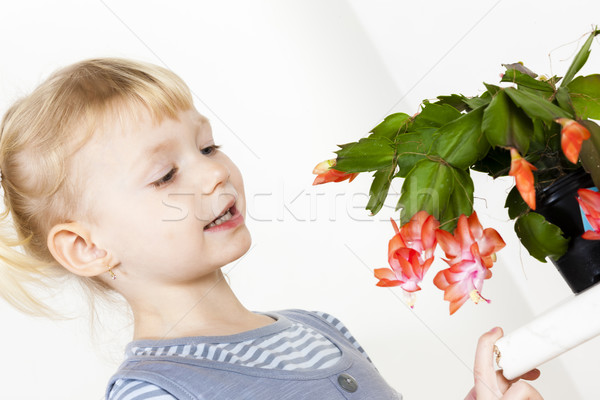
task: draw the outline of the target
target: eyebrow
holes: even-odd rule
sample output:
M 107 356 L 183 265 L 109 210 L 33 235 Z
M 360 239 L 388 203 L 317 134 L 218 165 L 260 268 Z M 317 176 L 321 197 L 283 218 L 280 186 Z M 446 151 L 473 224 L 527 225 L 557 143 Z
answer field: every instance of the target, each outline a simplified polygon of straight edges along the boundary
M 173 139 L 170 139 L 163 141 L 149 148 L 145 149 L 142 153 L 142 157 L 145 158 L 152 158 L 158 154 L 166 151 L 173 147 Z
M 171 139 L 164 140 L 150 147 L 143 148 L 135 162 L 133 167 L 136 172 L 135 175 L 139 177 L 140 179 L 144 177 L 152 166 L 152 161 L 160 154 L 168 151 L 172 149 L 175 145 L 175 141 L 172 137 Z
M 176 146 L 176 138 L 170 137 L 150 147 L 143 148 L 134 165 L 135 170 L 137 170 L 137 174 L 141 177 L 146 173 L 152 165 L 151 162 L 159 154 L 170 150 Z M 204 130 L 209 121 L 205 116 L 199 115 L 201 116 L 193 121 L 196 122 L 195 134 L 198 134 Z

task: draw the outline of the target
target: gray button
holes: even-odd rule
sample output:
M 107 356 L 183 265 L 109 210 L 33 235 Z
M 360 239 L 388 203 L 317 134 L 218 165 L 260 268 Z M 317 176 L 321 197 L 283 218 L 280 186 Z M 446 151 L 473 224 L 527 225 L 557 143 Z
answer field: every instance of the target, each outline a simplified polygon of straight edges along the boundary
M 358 388 L 358 385 L 355 379 L 351 376 L 347 374 L 343 373 L 338 376 L 338 382 L 342 388 L 346 391 L 351 393 L 355 392 Z

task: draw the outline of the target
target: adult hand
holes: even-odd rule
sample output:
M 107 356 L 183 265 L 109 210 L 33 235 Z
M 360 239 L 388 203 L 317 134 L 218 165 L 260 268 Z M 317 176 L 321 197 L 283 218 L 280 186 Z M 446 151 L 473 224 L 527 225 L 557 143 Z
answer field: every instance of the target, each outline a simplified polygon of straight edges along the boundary
M 500 371 L 495 372 L 494 365 L 494 343 L 503 336 L 503 330 L 497 327 L 481 336 L 477 346 L 474 367 L 474 386 L 465 399 L 466 400 L 544 400 L 539 392 L 530 385 L 520 379 L 532 380 L 537 379 L 540 374 L 539 370 L 535 369 L 514 380 L 509 381 L 504 377 Z

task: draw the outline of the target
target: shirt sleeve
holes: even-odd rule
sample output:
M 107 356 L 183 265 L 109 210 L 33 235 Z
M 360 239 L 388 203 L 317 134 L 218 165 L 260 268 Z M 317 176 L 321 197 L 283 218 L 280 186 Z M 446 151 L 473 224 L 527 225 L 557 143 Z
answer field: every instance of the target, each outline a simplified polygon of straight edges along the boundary
M 362 348 L 358 342 L 340 320 L 329 314 L 323 312 L 316 311 L 312 312 L 324 319 L 330 324 L 338 330 L 360 353 L 364 355 L 367 360 L 372 363 L 372 362 L 365 350 Z
M 112 390 L 111 390 L 107 400 L 177 400 L 174 396 L 159 387 L 144 381 L 129 379 L 118 379 L 113 386 Z

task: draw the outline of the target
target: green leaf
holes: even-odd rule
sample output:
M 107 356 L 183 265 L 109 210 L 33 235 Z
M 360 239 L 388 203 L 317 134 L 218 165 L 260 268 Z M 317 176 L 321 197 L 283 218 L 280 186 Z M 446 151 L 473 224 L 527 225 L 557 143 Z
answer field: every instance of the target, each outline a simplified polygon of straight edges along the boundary
M 448 205 L 445 211 L 440 215 L 440 227 L 449 232 L 453 232 L 458 222 L 458 218 L 463 214 L 467 216 L 471 215 L 473 211 L 473 200 L 474 184 L 468 172 L 456 168 L 452 168 L 452 172 L 454 181 L 453 185 L 454 189 L 450 197 Z
M 436 135 L 434 149 L 446 162 L 457 168 L 463 169 L 467 168 L 486 155 L 489 149 L 489 144 L 484 135 L 481 128 L 481 124 L 483 113 L 483 108 L 480 108 L 463 115 L 459 118 L 442 126 Z
M 561 87 L 557 89 L 556 95 L 556 99 L 557 101 L 559 106 L 563 109 L 573 114 L 575 113 L 571 99 L 569 91 L 566 87 Z
M 458 111 L 466 111 L 469 107 L 466 102 L 466 97 L 462 95 L 454 94 L 450 95 L 443 95 L 437 97 L 438 101 L 433 104 L 440 105 L 448 105 L 454 108 Z
M 335 169 L 346 172 L 361 172 L 377 170 L 392 165 L 394 158 L 394 150 L 393 143 L 387 138 L 382 137 L 378 138 L 364 138 L 356 142 L 339 145 L 341 149 L 336 151 L 337 159 Z
M 406 224 L 419 210 L 424 210 L 439 220 L 441 216 L 447 208 L 454 186 L 454 178 L 451 167 L 445 164 L 427 159 L 423 159 L 417 163 L 404 180 L 401 192 L 401 196 L 395 210 L 402 208 L 400 215 L 401 219 L 401 224 Z
M 541 119 L 535 119 L 532 121 L 533 125 L 533 130 L 532 135 L 530 139 L 529 153 L 538 152 L 545 153 L 549 149 L 548 144 L 548 140 L 547 135 L 550 133 L 546 131 L 546 126 Z
M 510 219 L 514 219 L 527 212 L 529 209 L 528 205 L 524 202 L 516 186 L 514 186 L 508 195 L 505 204 L 505 208 L 508 208 L 508 214 Z
M 590 35 L 584 44 L 575 57 L 563 79 L 561 86 L 567 86 L 572 80 L 575 76 L 578 71 L 584 66 L 589 56 L 590 52 L 590 48 L 594 38 L 596 35 L 600 34 L 600 30 L 596 28 Z
M 555 119 L 560 117 L 573 118 L 572 114 L 564 110 L 545 99 L 534 94 L 518 90 L 514 88 L 505 88 L 505 92 L 517 106 L 521 108 L 531 119 L 538 118 L 549 123 Z
M 389 189 L 395 170 L 395 164 L 377 171 L 373 174 L 373 180 L 369 190 L 370 197 L 366 207 L 367 210 L 370 210 L 372 215 L 375 215 L 379 212 L 383 205 L 387 196 Z
M 511 82 L 521 86 L 545 92 L 550 92 L 551 95 L 554 91 L 554 88 L 547 82 L 541 81 L 534 78 L 527 74 L 521 72 L 515 69 L 508 69 L 502 77 L 501 82 Z
M 551 257 L 557 259 L 561 257 L 566 251 L 568 246 L 569 240 L 563 237 L 561 229 L 557 226 L 549 222 L 541 215 L 534 212 L 530 212 L 518 218 L 515 224 L 515 231 L 523 244 L 527 249 L 531 255 L 540 261 L 546 262 L 545 257 Z
M 576 78 L 567 86 L 572 104 L 579 119 L 600 119 L 600 74 L 594 74 L 585 77 L 581 76 Z
M 410 120 L 410 116 L 404 113 L 396 113 L 388 116 L 378 125 L 371 131 L 373 133 L 368 137 L 372 138 L 385 137 L 393 141 L 397 134 L 402 133 Z
M 421 128 L 432 127 L 437 128 L 461 116 L 461 113 L 453 107 L 447 104 L 426 103 L 423 109 L 415 118 L 411 130 L 416 130 Z
M 484 82 L 484 86 L 486 87 L 488 93 L 492 96 L 496 95 L 500 90 L 503 90 L 499 86 L 491 84 L 488 84 Z
M 550 92 L 537 90 L 522 86 L 519 86 L 517 90 L 521 92 L 525 92 L 542 98 L 550 102 L 552 102 L 554 98 L 554 92 Z
M 401 215 L 401 224 L 407 223 L 418 211 L 425 210 L 441 222 L 441 228 L 450 231 L 454 230 L 460 214 L 471 215 L 472 211 L 474 186 L 469 173 L 440 162 L 424 159 L 417 163 L 407 176 L 403 184 L 399 201 L 396 209 L 402 208 Z
M 463 101 L 470 107 L 468 108 L 475 109 L 488 105 L 490 102 L 492 97 L 489 94 L 489 92 L 485 92 L 485 93 L 478 97 L 473 97 L 467 98 Z
M 483 115 L 482 128 L 488 141 L 492 146 L 509 147 L 514 147 L 518 149 L 521 154 L 526 154 L 528 150 L 530 137 L 533 131 L 533 126 L 532 122 L 522 110 L 515 106 L 505 93 L 505 91 L 499 91 L 494 97 L 489 105 L 485 110 Z
M 430 154 L 433 141 L 433 136 L 422 132 L 412 132 L 398 136 L 396 144 L 396 149 L 397 165 L 399 166 L 399 170 L 396 176 L 401 177 L 405 177 L 415 165 L 419 161 L 425 158 Z
M 580 154 L 580 159 L 582 164 L 585 169 L 591 176 L 596 186 L 600 188 L 600 127 L 593 121 L 586 120 L 579 122 L 587 128 L 590 133 L 590 138 L 583 142 Z

